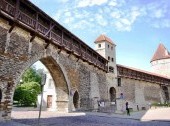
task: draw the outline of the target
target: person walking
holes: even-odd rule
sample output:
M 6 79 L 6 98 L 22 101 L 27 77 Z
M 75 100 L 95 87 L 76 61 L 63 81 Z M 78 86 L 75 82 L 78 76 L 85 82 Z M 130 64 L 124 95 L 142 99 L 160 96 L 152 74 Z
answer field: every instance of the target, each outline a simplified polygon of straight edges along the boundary
M 126 107 L 127 115 L 131 116 L 130 115 L 130 111 L 128 106 L 128 102 L 126 102 Z

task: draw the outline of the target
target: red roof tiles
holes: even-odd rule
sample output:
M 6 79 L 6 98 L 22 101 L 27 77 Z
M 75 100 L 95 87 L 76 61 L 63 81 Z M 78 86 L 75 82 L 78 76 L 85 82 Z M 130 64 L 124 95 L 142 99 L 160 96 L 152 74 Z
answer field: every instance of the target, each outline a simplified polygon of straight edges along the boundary
M 94 43 L 99 43 L 103 41 L 106 41 L 110 43 L 111 44 L 115 45 L 115 44 L 111 39 L 106 36 L 102 34 L 103 35 L 101 35 L 96 39 Z
M 154 54 L 154 55 L 151 60 L 150 62 L 157 60 L 170 58 L 170 54 L 163 44 L 161 43 L 160 43 L 155 53 Z

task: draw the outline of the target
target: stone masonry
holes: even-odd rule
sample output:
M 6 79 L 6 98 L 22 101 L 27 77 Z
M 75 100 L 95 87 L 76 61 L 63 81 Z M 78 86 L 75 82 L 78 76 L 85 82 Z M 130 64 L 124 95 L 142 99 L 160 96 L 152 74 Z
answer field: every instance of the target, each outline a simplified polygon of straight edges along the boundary
M 40 38 L 36 37 L 32 42 L 29 41 L 31 37 L 30 33 L 16 26 L 11 33 L 7 33 L 10 27 L 6 20 L 0 19 L 0 88 L 2 91 L 2 96 L 0 112 L 0 119 L 10 119 L 10 116 L 12 108 L 13 96 L 16 86 L 21 78 L 21 77 L 25 70 L 31 66 L 34 63 L 39 60 L 47 67 L 51 74 L 54 80 L 57 91 L 57 107 L 58 111 L 72 111 L 72 97 L 70 94 L 70 90 L 78 91 L 79 95 L 79 102 L 80 110 L 88 110 L 94 107 L 92 101 L 93 99 L 90 92 L 91 92 L 93 88 L 93 92 L 97 91 L 95 94 L 96 97 L 102 98 L 102 100 L 108 100 L 108 85 L 105 72 L 85 62 L 80 59 L 78 60 L 74 55 L 70 55 L 63 51 L 59 52 L 58 47 L 50 44 L 46 50 L 45 47 L 46 44 L 44 40 Z M 95 84 L 93 86 L 93 79 L 95 80 Z M 94 89 L 98 86 L 97 90 Z

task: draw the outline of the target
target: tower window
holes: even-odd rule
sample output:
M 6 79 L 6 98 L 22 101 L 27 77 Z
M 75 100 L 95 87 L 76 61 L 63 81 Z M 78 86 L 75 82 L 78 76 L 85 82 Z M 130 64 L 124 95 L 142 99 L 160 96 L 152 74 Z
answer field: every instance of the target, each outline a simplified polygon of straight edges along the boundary
M 111 46 L 111 50 L 113 50 L 113 46 Z
M 112 58 L 112 62 L 114 62 L 114 58 Z
M 121 85 L 121 78 L 119 78 L 117 79 L 118 85 L 119 88 Z
M 108 60 L 110 60 L 110 57 L 108 55 Z
M 109 72 L 114 73 L 114 67 L 109 66 Z
M 109 49 L 109 44 L 108 47 Z
M 101 44 L 98 44 L 98 48 L 101 48 Z

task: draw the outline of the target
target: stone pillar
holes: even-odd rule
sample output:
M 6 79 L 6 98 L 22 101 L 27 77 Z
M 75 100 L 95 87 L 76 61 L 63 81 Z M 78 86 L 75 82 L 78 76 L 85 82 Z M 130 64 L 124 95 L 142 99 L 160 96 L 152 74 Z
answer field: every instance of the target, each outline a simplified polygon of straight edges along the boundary
M 3 119 L 7 120 L 11 119 L 11 113 L 12 107 L 13 101 L 12 103 L 13 99 L 12 100 L 13 96 L 12 98 L 13 95 L 12 94 L 14 82 L 13 81 L 9 81 L 5 83 L 4 81 L 4 85 L 5 84 L 3 88 L 3 92 L 2 90 L 3 93 L 2 100 L 0 104 L 0 117 L 1 115 L 0 120 L 5 120 Z
M 118 113 L 123 114 L 125 111 L 125 103 L 124 99 L 117 99 L 116 102 L 116 108 L 117 106 L 115 113 Z
M 69 101 L 68 100 L 66 101 L 58 101 L 57 99 L 56 103 L 57 101 L 57 111 L 62 112 L 68 112 L 69 111 L 68 108 L 69 106 L 68 105 Z

